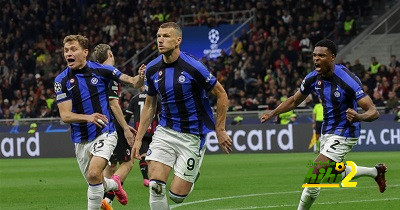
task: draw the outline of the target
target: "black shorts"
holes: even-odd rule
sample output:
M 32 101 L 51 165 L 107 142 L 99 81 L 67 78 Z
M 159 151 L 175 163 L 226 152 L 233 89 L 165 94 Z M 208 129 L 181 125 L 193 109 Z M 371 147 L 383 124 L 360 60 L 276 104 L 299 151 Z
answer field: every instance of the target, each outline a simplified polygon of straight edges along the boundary
M 140 150 L 139 149 L 140 154 L 146 154 L 149 148 L 149 146 L 152 141 L 152 137 L 146 136 L 144 136 L 142 140 L 142 144 Z
M 115 127 L 117 127 L 117 131 L 118 139 L 117 144 L 111 156 L 109 161 L 112 163 L 122 162 L 126 162 L 130 161 L 131 157 L 131 148 L 127 142 L 122 129 L 118 129 L 118 126 Z
M 316 134 L 321 134 L 322 122 L 323 121 L 316 121 L 315 128 Z

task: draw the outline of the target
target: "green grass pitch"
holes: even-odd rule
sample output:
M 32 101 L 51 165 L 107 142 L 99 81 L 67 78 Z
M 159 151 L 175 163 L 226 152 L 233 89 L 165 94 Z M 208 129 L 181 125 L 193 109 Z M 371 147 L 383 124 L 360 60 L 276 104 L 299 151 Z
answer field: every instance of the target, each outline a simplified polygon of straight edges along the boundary
M 285 154 L 241 154 L 219 155 L 207 155 L 204 159 L 200 177 L 192 194 L 180 206 L 170 202 L 171 209 L 296 209 L 302 189 L 301 186 L 307 171 L 306 166 L 309 160 L 313 160 L 317 156 L 312 153 L 287 153 Z M 5 210 L 20 209 L 86 209 L 87 202 L 86 194 L 87 186 L 80 172 L 75 158 L 57 158 L 53 159 L 0 159 L 0 208 Z M 372 178 L 363 177 L 355 180 L 358 184 L 356 188 L 323 188 L 312 209 L 360 209 L 367 210 L 398 209 L 400 205 L 400 152 L 352 152 L 346 158 L 361 166 L 372 166 L 380 162 L 386 163 L 388 167 L 387 180 L 388 187 L 385 193 L 380 193 L 376 184 Z M 129 197 L 129 203 L 125 206 L 120 205 L 116 200 L 113 205 L 115 209 L 149 209 L 148 202 L 148 188 L 143 186 L 141 173 L 138 168 L 138 160 L 124 185 Z

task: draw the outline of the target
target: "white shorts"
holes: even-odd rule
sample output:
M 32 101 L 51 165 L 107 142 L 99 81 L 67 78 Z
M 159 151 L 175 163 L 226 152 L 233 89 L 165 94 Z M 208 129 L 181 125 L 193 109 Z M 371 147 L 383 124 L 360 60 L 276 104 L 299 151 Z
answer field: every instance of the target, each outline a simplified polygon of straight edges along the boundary
M 357 142 L 358 138 L 350 138 L 337 135 L 333 134 L 322 134 L 320 140 L 320 153 L 327 157 L 336 162 L 343 162 L 346 154 L 351 151 L 353 147 Z
M 200 168 L 205 151 L 205 137 L 201 137 L 198 135 L 178 132 L 169 128 L 158 126 L 157 127 L 147 153 L 146 160 L 153 160 L 164 164 L 174 169 L 174 174 L 179 177 L 189 182 L 194 183 L 195 180 Z
M 115 147 L 117 143 L 117 134 L 118 133 L 114 132 L 109 134 L 108 133 L 104 133 L 92 141 L 83 143 L 75 143 L 75 152 L 78 164 L 82 174 L 87 180 L 87 174 L 89 166 L 90 161 L 92 156 L 102 157 L 108 161 L 112 154 Z

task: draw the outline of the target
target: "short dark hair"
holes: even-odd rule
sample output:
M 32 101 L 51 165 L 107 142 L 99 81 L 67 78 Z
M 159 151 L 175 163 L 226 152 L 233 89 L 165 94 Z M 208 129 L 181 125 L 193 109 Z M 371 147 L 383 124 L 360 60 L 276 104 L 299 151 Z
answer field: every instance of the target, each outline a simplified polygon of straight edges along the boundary
M 98 44 L 94 49 L 94 51 L 92 55 L 92 59 L 97 62 L 102 63 L 104 63 L 108 58 L 108 51 L 112 49 L 111 48 L 108 44 Z
M 163 23 L 162 26 L 161 24 L 159 28 L 174 28 L 174 29 L 178 36 L 182 37 L 182 31 L 180 27 L 177 23 L 173 22 L 165 22 L 167 23 Z
M 324 39 L 319 41 L 318 41 L 315 46 L 315 47 L 319 46 L 320 47 L 324 47 L 328 48 L 329 51 L 336 56 L 337 54 L 337 48 L 336 44 L 332 41 L 328 39 Z

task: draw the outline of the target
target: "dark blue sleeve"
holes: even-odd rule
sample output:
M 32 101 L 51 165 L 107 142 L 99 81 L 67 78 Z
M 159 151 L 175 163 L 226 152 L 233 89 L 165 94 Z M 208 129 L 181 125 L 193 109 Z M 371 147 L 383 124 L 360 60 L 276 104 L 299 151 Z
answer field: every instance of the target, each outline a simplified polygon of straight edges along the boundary
M 300 92 L 304 95 L 308 95 L 314 90 L 315 82 L 316 77 L 313 72 L 312 72 L 308 74 L 302 82 L 300 88 Z
M 350 86 L 354 92 L 354 96 L 353 96 L 356 100 L 357 101 L 366 96 L 368 95 L 363 91 L 362 85 L 360 79 L 356 76 L 354 76 L 353 80 L 354 81 L 350 83 Z
M 98 74 L 103 77 L 106 78 L 111 78 L 112 80 L 120 82 L 120 80 L 119 79 L 122 74 L 123 73 L 116 68 L 112 66 L 108 65 L 102 65 L 102 68 L 98 68 Z
M 146 67 L 144 82 L 146 94 L 150 96 L 155 96 L 157 93 L 156 89 L 154 85 L 154 82 L 152 78 L 153 75 L 151 75 L 151 71 L 148 70 L 148 67 Z
M 200 64 L 195 66 L 198 73 L 195 74 L 194 77 L 196 81 L 206 92 L 210 91 L 214 87 L 217 82 L 217 81 L 216 77 L 212 75 L 212 73 L 208 71 L 208 70 L 204 65 L 199 62 Z

